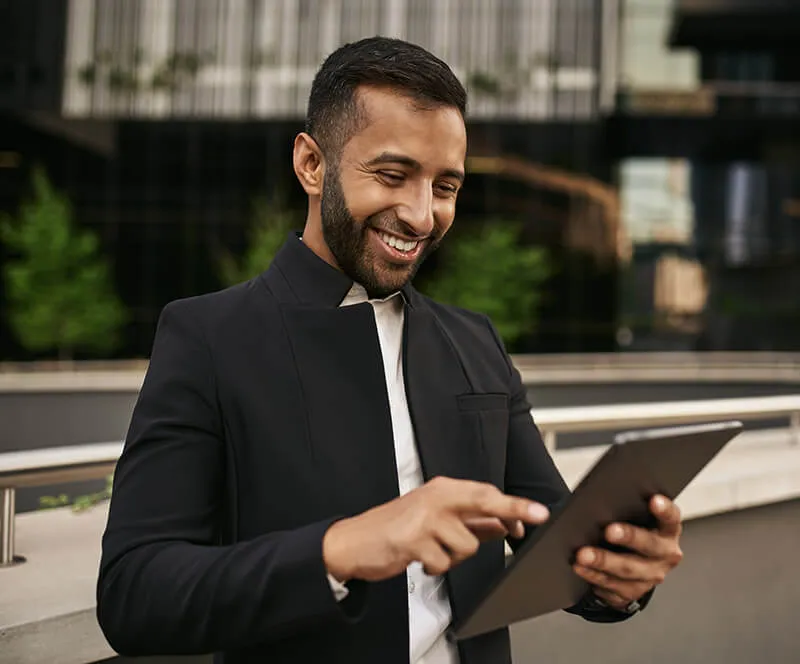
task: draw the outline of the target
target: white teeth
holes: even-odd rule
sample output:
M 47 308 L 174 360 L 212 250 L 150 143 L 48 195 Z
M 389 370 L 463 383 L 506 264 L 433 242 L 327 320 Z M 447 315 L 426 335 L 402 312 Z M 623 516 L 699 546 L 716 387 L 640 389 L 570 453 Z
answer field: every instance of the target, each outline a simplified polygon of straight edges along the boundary
M 384 233 L 380 233 L 380 237 L 386 244 L 403 252 L 408 252 L 416 248 L 418 241 L 410 241 L 408 242 L 400 240 L 393 236 Z

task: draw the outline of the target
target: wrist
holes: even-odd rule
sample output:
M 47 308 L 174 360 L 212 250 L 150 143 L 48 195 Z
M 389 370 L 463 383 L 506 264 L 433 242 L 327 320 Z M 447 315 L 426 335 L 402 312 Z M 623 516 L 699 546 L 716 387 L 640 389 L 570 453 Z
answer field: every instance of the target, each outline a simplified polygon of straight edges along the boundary
M 601 609 L 608 609 L 629 615 L 632 615 L 640 611 L 642 607 L 638 601 L 632 601 L 623 606 L 615 606 L 609 603 L 595 593 L 593 589 L 590 592 L 589 601 L 588 603 L 590 607 Z
M 322 551 L 323 561 L 327 574 L 338 582 L 344 584 L 356 576 L 352 564 L 353 557 L 349 552 L 347 528 L 347 520 L 343 519 L 332 524 L 328 529 L 323 537 L 322 544 Z

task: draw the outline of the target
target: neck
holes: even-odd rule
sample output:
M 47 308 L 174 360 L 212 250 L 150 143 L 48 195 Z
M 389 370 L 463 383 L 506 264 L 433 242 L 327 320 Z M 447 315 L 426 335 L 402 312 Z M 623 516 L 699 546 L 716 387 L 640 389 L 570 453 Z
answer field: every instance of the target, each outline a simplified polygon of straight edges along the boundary
M 304 229 L 302 235 L 301 239 L 317 256 L 336 269 L 342 271 L 325 241 L 322 229 L 321 219 L 318 206 L 314 207 L 310 206 Z

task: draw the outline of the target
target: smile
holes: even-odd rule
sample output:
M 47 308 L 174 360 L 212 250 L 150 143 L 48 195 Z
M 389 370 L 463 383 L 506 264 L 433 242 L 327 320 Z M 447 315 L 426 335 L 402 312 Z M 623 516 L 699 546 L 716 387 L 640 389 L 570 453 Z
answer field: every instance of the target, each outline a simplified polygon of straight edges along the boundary
M 412 265 L 417 261 L 426 245 L 426 239 L 414 240 L 406 240 L 399 238 L 384 231 L 372 228 L 370 232 L 377 254 L 390 264 L 408 266 Z
M 392 248 L 405 253 L 415 250 L 419 244 L 419 241 L 405 241 L 397 238 L 384 232 L 379 232 L 378 234 L 381 240 L 387 245 Z

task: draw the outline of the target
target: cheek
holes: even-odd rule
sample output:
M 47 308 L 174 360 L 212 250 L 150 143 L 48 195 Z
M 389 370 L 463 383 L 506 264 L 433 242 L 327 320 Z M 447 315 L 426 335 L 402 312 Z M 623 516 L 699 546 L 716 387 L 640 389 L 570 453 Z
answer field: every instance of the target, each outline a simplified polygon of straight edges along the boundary
M 386 188 L 378 183 L 366 181 L 349 183 L 343 182 L 343 190 L 348 209 L 353 218 L 360 222 L 393 206 L 393 201 Z
M 455 215 L 455 200 L 446 200 L 434 204 L 434 217 L 442 236 L 449 230 L 453 223 Z

